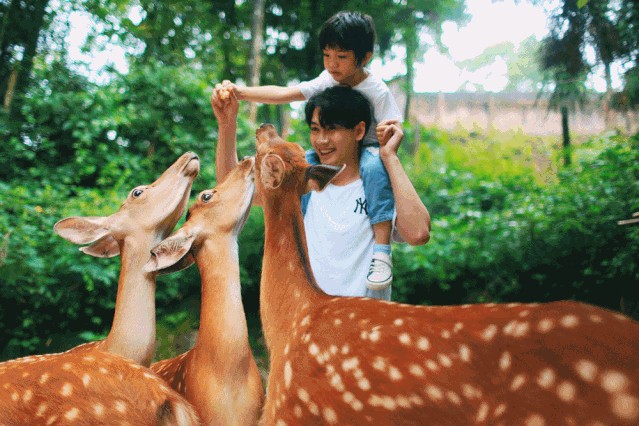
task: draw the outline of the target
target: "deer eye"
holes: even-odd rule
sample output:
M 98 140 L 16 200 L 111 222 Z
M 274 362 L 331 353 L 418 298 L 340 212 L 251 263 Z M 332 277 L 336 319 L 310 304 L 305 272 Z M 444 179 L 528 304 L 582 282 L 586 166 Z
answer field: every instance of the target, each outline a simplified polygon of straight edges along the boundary
M 211 200 L 213 196 L 213 193 L 207 193 L 209 192 L 202 194 L 201 199 L 203 202 L 207 202 Z
M 132 194 L 132 196 L 136 198 L 140 196 L 144 191 L 141 189 L 137 188 L 133 190 L 131 194 Z

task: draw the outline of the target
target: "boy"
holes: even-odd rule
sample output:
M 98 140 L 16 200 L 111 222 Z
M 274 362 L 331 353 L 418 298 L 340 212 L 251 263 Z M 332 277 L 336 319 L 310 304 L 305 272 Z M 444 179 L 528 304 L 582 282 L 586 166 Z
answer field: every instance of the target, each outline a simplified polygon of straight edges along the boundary
M 373 228 L 375 243 L 371 260 L 366 276 L 366 284 L 369 289 L 379 291 L 390 287 L 393 278 L 390 241 L 391 223 L 394 207 L 394 198 L 389 178 L 379 155 L 379 139 L 384 133 L 385 125 L 377 128 L 378 124 L 388 120 L 401 121 L 401 114 L 386 84 L 364 68 L 369 62 L 373 54 L 375 39 L 374 23 L 371 17 L 357 12 L 339 12 L 324 23 L 319 34 L 319 43 L 324 56 L 324 71 L 316 78 L 293 87 L 268 86 L 252 87 L 240 87 L 226 81 L 220 86 L 227 90 L 233 91 L 238 99 L 271 104 L 305 100 L 327 88 L 341 84 L 351 87 L 363 94 L 373 106 L 373 113 L 370 127 L 364 139 L 360 157 L 360 171 L 364 186 L 365 197 L 361 207 L 368 215 Z M 319 164 L 321 156 L 330 154 L 322 151 L 308 150 L 306 159 L 312 164 Z
M 372 290 L 367 288 L 365 276 L 374 243 L 374 236 L 368 219 L 362 208 L 364 191 L 359 169 L 360 145 L 369 125 L 371 115 L 369 102 L 360 92 L 344 86 L 336 86 L 324 90 L 310 99 L 305 108 L 306 119 L 311 129 L 310 139 L 314 150 L 326 153 L 321 156 L 322 163 L 346 167 L 320 192 L 312 192 L 303 196 L 302 205 L 309 258 L 318 286 L 328 294 L 347 296 L 364 296 L 390 300 L 391 288 Z M 430 216 L 401 165 L 397 153 L 404 134 L 396 122 L 386 122 L 379 154 L 388 172 L 392 187 L 397 195 L 393 233 L 394 239 L 414 245 L 426 244 L 430 236 Z M 236 138 L 238 103 L 236 96 L 218 87 L 211 96 L 211 104 L 219 126 L 219 137 L 216 149 L 216 172 L 218 181 L 222 181 L 238 162 Z M 259 204 L 259 192 L 253 200 Z

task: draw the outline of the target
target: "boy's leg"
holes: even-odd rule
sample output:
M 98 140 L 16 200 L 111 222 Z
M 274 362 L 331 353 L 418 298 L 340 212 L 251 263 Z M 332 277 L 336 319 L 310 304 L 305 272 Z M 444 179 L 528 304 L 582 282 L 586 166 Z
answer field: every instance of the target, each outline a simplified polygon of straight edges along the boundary
M 384 221 L 372 224 L 375 238 L 375 244 L 384 245 L 390 245 L 390 241 L 392 229 L 392 220 L 386 220 Z M 370 212 L 370 208 L 367 202 L 367 208 Z
M 372 290 L 381 290 L 389 287 L 392 282 L 392 264 L 390 240 L 392 228 L 392 219 L 394 211 L 394 199 L 390 182 L 388 175 L 379 156 L 379 147 L 364 147 L 361 153 L 360 162 L 360 172 L 363 182 L 369 218 L 373 227 L 375 242 L 372 259 L 367 278 L 367 287 Z

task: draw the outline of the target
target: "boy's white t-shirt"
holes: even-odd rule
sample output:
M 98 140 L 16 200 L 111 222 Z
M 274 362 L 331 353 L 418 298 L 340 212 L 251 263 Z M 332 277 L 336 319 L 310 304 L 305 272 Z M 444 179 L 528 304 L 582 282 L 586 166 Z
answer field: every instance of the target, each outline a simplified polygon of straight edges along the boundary
M 373 230 L 367 214 L 362 179 L 358 180 L 343 186 L 329 185 L 321 192 L 312 192 L 304 219 L 310 263 L 319 287 L 329 295 L 352 296 L 366 296 L 366 279 L 373 252 L 374 238 Z
M 385 120 L 392 119 L 396 119 L 402 122 L 402 115 L 386 83 L 369 72 L 368 77 L 352 88 L 363 94 L 370 101 L 373 111 L 373 115 L 371 124 L 363 142 L 365 146 L 379 144 L 375 132 L 377 124 Z M 311 97 L 327 88 L 341 84 L 333 78 L 328 71 L 324 70 L 319 76 L 312 80 L 300 83 L 297 87 L 307 100 Z

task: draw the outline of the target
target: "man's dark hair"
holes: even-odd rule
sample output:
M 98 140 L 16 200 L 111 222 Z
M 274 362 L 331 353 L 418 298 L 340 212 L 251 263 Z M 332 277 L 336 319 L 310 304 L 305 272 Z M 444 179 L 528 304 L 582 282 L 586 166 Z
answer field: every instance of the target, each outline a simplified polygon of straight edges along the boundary
M 349 129 L 354 129 L 362 120 L 365 124 L 365 134 L 371 123 L 372 109 L 368 100 L 359 92 L 347 86 L 333 86 L 311 97 L 306 104 L 305 109 L 306 122 L 310 127 L 315 109 L 319 109 L 319 117 L 320 125 L 324 128 L 330 128 L 336 126 L 340 126 Z
M 374 22 L 371 16 L 358 12 L 342 11 L 329 18 L 323 25 L 319 33 L 319 44 L 321 51 L 328 47 L 354 51 L 355 58 L 360 65 L 368 52 L 373 52 L 376 36 Z

